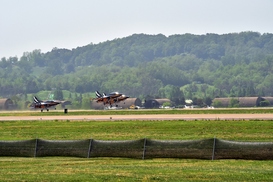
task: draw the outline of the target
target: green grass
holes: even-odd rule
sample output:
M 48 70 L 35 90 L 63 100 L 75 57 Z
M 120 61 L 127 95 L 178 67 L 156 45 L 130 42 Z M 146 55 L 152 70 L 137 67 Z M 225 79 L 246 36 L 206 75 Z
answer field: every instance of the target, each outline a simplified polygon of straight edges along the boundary
M 238 109 L 234 108 L 236 109 L 148 109 L 132 110 L 128 109 L 124 110 L 72 110 L 68 109 L 68 111 L 67 115 L 116 115 L 149 114 L 248 114 L 269 113 L 273 113 L 273 109 L 271 108 L 252 108 Z M 64 110 L 51 110 L 48 112 L 45 111 L 41 113 L 39 109 L 38 110 L 32 111 L 4 111 L 0 112 L 0 116 L 34 116 L 55 115 L 62 115 L 64 114 Z
M 212 138 L 214 137 L 228 140 L 251 141 L 273 141 L 273 137 L 272 133 L 273 129 L 273 125 L 272 121 L 237 121 L 228 120 L 224 121 L 220 120 L 212 121 L 205 120 L 195 121 L 185 121 L 181 120 L 167 121 L 68 121 L 70 120 L 62 121 L 46 121 L 6 121 L 0 122 L 0 140 L 23 140 L 39 138 L 43 139 L 58 140 L 88 139 L 115 140 L 131 140 L 144 138 L 168 140 L 180 140 L 203 139 Z
M 146 160 L 125 159 L 117 158 L 93 158 L 89 159 L 57 157 L 41 158 L 12 158 L 0 157 L 0 181 L 145 181 L 228 181 L 273 181 L 273 161 L 254 161 L 232 160 L 207 161 L 201 160 L 162 159 Z
M 273 161 L 243 160 L 217 160 L 213 161 L 209 160 L 179 159 L 157 159 L 147 160 L 120 158 L 89 158 L 55 157 L 23 158 L 19 157 L 0 157 L 0 181 L 273 181 Z M 0 122 L 0 140 L 25 140 L 37 138 L 52 140 L 88 139 L 90 138 L 102 140 L 125 140 L 145 138 L 168 140 L 186 140 L 212 138 L 214 137 L 227 140 L 250 141 L 273 141 L 273 121 L 208 121 L 204 120 L 200 121 L 185 121 L 181 120 L 175 121 L 68 121 L 56 121 L 6 121 Z

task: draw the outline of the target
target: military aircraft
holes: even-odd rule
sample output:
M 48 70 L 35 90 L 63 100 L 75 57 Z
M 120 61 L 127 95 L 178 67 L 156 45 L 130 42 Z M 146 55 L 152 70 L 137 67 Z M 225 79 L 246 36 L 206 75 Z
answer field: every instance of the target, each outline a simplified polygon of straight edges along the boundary
M 116 107 L 118 107 L 117 103 L 118 103 L 127 99 L 128 98 L 130 97 L 123 95 L 119 96 L 121 97 L 111 98 L 109 101 L 109 103 L 106 103 L 110 105 L 111 108 L 113 104 L 116 104 Z
M 104 93 L 102 94 L 101 95 L 98 91 L 94 92 L 96 93 L 97 98 L 95 99 L 97 103 L 98 103 L 102 102 L 104 105 L 109 104 L 111 108 L 113 104 L 118 103 L 121 101 L 123 101 L 127 99 L 128 97 L 129 99 L 129 97 L 117 92 L 112 92 L 108 95 Z
M 40 108 L 42 113 L 45 108 L 48 112 L 49 110 L 50 106 L 51 107 L 55 107 L 55 110 L 56 108 L 55 106 L 61 103 L 60 101 L 53 100 L 49 100 L 43 101 L 39 100 L 35 95 L 33 98 L 34 102 L 30 105 L 30 108 L 35 109 Z

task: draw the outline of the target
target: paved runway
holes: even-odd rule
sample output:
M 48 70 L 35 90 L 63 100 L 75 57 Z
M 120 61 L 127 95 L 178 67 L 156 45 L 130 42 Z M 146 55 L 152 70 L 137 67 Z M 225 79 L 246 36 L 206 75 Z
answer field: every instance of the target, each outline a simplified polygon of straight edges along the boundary
M 28 120 L 72 120 L 87 121 L 91 120 L 94 121 L 98 120 L 98 121 L 121 120 L 244 120 L 273 120 L 273 114 L 173 114 L 141 115 L 65 115 L 65 114 L 61 116 L 0 116 L 0 121 L 5 121 Z

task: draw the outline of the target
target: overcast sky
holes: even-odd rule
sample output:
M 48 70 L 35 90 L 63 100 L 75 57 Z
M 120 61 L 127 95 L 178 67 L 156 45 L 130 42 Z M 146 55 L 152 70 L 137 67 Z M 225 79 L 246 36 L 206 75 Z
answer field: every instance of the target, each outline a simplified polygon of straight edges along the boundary
M 97 43 L 124 37 L 137 33 L 152 34 L 163 34 L 167 36 L 175 34 L 183 34 L 187 33 L 198 34 L 214 33 L 221 34 L 248 31 L 253 31 L 262 33 L 273 33 L 273 0 L 42 0 L 0 0 L 0 58 L 5 57 L 16 56 L 20 58 L 24 52 L 31 52 L 36 49 L 40 49 L 43 52 L 51 51 L 53 47 L 70 49 L 83 46 L 92 43 L 97 44 Z

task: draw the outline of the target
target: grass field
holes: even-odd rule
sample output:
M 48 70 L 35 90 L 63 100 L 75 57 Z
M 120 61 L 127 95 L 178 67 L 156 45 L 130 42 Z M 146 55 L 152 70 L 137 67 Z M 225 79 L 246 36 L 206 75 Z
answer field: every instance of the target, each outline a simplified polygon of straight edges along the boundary
M 25 140 L 38 138 L 42 139 L 57 140 L 89 139 L 110 140 L 132 140 L 146 138 L 168 140 L 187 140 L 198 139 L 217 138 L 229 140 L 248 141 L 273 141 L 273 121 L 234 121 L 230 120 L 224 121 L 217 120 L 213 121 L 202 120 L 198 121 L 186 121 L 182 120 L 166 121 L 68 121 L 60 121 L 56 120 L 52 121 L 38 120 L 40 121 L 6 121 L 0 122 L 0 140 Z
M 156 159 L 148 160 L 117 158 L 88 158 L 55 157 L 33 158 L 9 157 L 0 157 L 0 181 L 273 181 L 273 161 L 235 160 L 216 160 L 212 161 L 208 160 L 180 159 Z M 243 141 L 273 141 L 273 121 L 204 121 L 113 121 L 56 121 L 8 121 L 0 122 L 0 140 L 25 140 L 37 138 L 52 140 L 88 139 L 90 138 L 102 140 L 127 140 L 144 138 L 168 140 L 182 140 L 203 139 L 216 137 L 221 139 Z
M 273 161 L 255 161 L 233 160 L 222 160 L 216 161 L 196 160 L 174 159 L 163 159 L 143 160 L 112 158 L 93 158 L 89 159 L 56 157 L 42 158 L 12 158 L 0 157 L 0 181 L 273 181 Z
M 259 114 L 272 113 L 273 115 L 273 109 L 271 108 L 246 108 L 218 109 L 210 109 L 202 108 L 200 109 L 145 109 L 133 110 L 129 109 L 119 110 L 68 110 L 67 116 L 68 115 L 122 115 L 149 114 L 242 114 L 240 113 L 249 114 Z M 43 111 L 45 112 L 40 112 L 40 110 L 31 110 L 33 111 L 27 110 L 23 111 L 13 111 L 9 112 L 3 111 L 0 112 L 0 116 L 44 116 L 49 115 L 51 116 L 62 115 L 64 114 L 64 110 L 50 110 L 49 112 Z

